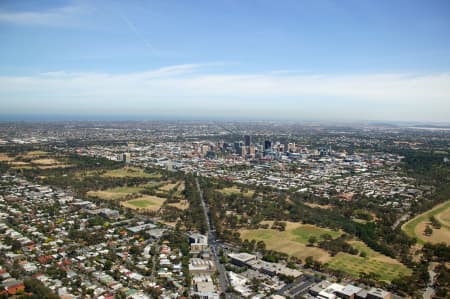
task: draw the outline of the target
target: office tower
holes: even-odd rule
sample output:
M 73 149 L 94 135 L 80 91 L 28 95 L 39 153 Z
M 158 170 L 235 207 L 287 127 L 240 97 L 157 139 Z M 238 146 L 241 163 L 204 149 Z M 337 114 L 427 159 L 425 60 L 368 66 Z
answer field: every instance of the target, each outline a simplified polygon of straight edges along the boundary
M 246 147 L 250 146 L 251 142 L 251 136 L 249 135 L 245 135 L 244 137 L 245 145 Z
M 122 161 L 126 163 L 127 164 L 131 162 L 131 154 L 129 153 L 123 153 L 122 157 Z

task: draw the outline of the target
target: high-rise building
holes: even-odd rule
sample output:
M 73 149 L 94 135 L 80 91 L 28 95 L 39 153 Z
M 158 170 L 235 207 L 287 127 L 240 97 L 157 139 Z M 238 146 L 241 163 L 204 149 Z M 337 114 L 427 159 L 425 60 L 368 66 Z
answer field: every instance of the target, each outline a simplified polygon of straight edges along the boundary
M 289 143 L 288 146 L 288 151 L 290 152 L 294 152 L 296 151 L 296 147 L 295 143 Z
M 204 156 L 205 156 L 210 149 L 210 146 L 206 144 L 204 144 L 200 147 L 201 149 L 201 155 Z
M 239 153 L 241 157 L 245 157 L 246 156 L 248 151 L 248 147 L 247 146 L 243 146 L 240 148 L 240 152 Z
M 242 141 L 238 141 L 234 142 L 234 147 L 235 153 L 239 153 L 238 154 L 241 152 L 241 148 L 243 145 Z
M 249 150 L 249 155 L 253 157 L 255 157 L 255 147 L 254 145 L 250 145 Z
M 246 135 L 244 136 L 245 146 L 247 147 L 251 145 L 251 137 L 250 135 Z
M 267 139 L 264 143 L 264 150 L 271 150 L 272 148 L 272 142 L 268 140 Z
M 131 161 L 131 154 L 129 153 L 123 153 L 122 157 L 122 161 L 127 164 L 129 164 Z

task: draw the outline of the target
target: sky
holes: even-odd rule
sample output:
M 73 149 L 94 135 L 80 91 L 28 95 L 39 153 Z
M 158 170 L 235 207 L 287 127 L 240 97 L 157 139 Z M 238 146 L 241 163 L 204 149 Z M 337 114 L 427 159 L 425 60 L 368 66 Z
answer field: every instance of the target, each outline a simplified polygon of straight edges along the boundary
M 0 0 L 0 119 L 23 117 L 43 119 L 53 116 L 61 118 L 91 117 L 104 119 L 117 117 L 135 119 L 167 118 L 184 119 L 255 119 L 355 121 L 373 120 L 386 121 L 450 122 L 450 1 L 380 0 L 323 0 L 265 1 L 261 0 L 165 1 L 50 1 Z

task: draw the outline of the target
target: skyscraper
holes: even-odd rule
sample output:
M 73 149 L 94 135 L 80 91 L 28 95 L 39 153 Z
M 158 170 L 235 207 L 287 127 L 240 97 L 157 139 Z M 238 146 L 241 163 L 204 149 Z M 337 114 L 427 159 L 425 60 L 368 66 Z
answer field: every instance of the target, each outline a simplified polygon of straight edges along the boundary
M 264 150 L 271 150 L 272 148 L 272 142 L 268 140 L 267 139 L 264 143 Z
M 251 137 L 250 135 L 246 135 L 244 136 L 245 146 L 247 147 L 251 145 Z
M 129 164 L 131 161 L 131 154 L 127 152 L 126 152 L 124 153 L 123 153 L 122 157 L 122 161 L 127 164 Z

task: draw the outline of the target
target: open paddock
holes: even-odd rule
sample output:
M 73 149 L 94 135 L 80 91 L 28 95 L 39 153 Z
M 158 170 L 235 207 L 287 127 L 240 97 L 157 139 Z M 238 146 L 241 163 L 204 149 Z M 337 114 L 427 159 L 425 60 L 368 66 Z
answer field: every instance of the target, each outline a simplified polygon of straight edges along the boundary
M 181 210 L 187 210 L 189 207 L 189 202 L 186 200 L 180 200 L 179 202 L 175 203 L 169 203 L 166 205 L 177 208 Z
M 158 173 L 148 173 L 143 170 L 143 169 L 135 167 L 123 167 L 125 168 L 121 168 L 107 171 L 101 175 L 105 177 L 118 178 L 127 178 L 125 177 L 132 178 L 159 178 L 162 176 Z
M 247 197 L 252 197 L 255 191 L 249 190 L 246 192 L 241 192 L 241 190 L 239 187 L 235 186 L 232 187 L 229 187 L 217 190 L 218 191 L 225 195 L 241 195 L 241 194 Z
M 122 206 L 136 210 L 140 210 L 157 211 L 161 208 L 166 199 L 160 197 L 144 195 L 144 196 L 134 199 L 127 201 L 121 203 Z
M 332 238 L 336 238 L 342 235 L 342 231 L 337 231 L 312 225 L 307 225 L 299 223 L 287 222 L 286 231 L 281 231 L 269 229 L 240 230 L 242 240 L 249 240 L 264 241 L 267 249 L 282 252 L 301 259 L 304 261 L 306 257 L 310 256 L 314 259 L 327 264 L 332 269 L 340 270 L 354 277 L 358 277 L 361 272 L 368 273 L 373 272 L 378 275 L 380 279 L 388 281 L 412 273 L 409 269 L 398 261 L 375 251 L 370 248 L 364 243 L 358 240 L 349 241 L 350 244 L 361 252 L 366 252 L 366 257 L 362 257 L 341 252 L 332 257 L 328 252 L 318 247 L 308 246 L 308 239 L 312 236 L 316 237 L 320 242 L 323 234 L 330 234 Z M 271 221 L 265 221 L 264 223 L 271 225 Z
M 177 186 L 177 183 L 168 183 L 166 184 L 165 184 L 158 188 L 160 190 L 168 192 L 169 191 L 173 189 Z
M 126 196 L 136 194 L 143 190 L 143 188 L 141 187 L 130 187 L 124 186 L 126 187 L 119 187 L 102 190 L 92 191 L 87 192 L 87 196 L 94 197 L 105 200 L 115 200 L 124 199 Z
M 315 236 L 319 241 L 322 234 L 329 234 L 334 238 L 339 237 L 342 233 L 325 228 L 321 228 L 316 226 L 290 222 L 286 222 L 286 231 L 281 231 L 270 229 L 241 230 L 240 232 L 242 240 L 247 239 L 249 240 L 264 241 L 266 245 L 267 249 L 278 251 L 291 255 L 304 260 L 306 257 L 311 256 L 316 260 L 323 262 L 328 261 L 331 257 L 325 250 L 315 247 L 308 246 L 308 240 L 311 236 Z M 267 221 L 266 223 L 271 226 L 272 222 Z
M 36 159 L 31 161 L 31 163 L 39 165 L 43 165 L 45 166 L 59 164 L 60 162 L 54 159 L 50 158 L 46 158 L 44 159 Z
M 364 258 L 357 255 L 353 255 L 346 253 L 340 252 L 328 262 L 328 266 L 332 269 L 339 270 L 349 274 L 357 278 L 362 273 L 374 273 L 382 280 L 387 281 L 391 281 L 396 278 L 410 275 L 412 271 L 396 260 L 392 260 L 393 262 L 382 261 L 375 258 L 367 257 Z
M 326 210 L 331 209 L 334 207 L 331 205 L 323 205 L 314 203 L 304 202 L 305 205 L 310 207 L 313 208 L 328 209 Z
M 411 237 L 417 238 L 419 244 L 423 244 L 426 242 L 434 243 L 438 243 L 443 242 L 450 246 L 450 226 L 448 222 L 450 215 L 450 199 L 421 214 L 415 217 L 402 225 L 402 229 Z M 424 233 L 426 226 L 430 224 L 429 220 L 431 216 L 435 217 L 437 221 L 439 221 L 441 225 L 441 229 L 434 229 L 433 227 L 433 232 L 431 236 L 426 236 Z

